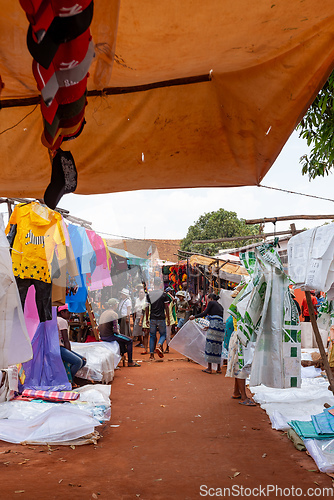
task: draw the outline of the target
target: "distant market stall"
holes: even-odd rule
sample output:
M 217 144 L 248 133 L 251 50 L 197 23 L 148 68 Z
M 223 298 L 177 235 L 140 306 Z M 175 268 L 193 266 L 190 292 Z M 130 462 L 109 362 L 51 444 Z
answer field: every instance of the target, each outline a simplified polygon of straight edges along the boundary
M 222 289 L 232 289 L 241 281 L 243 277 L 248 276 L 247 270 L 243 267 L 238 259 L 232 256 L 233 262 L 223 256 L 216 256 L 212 257 L 188 252 L 179 251 L 179 255 L 183 258 L 175 263 L 164 263 L 162 266 L 162 273 L 164 280 L 165 287 L 170 286 L 176 290 L 180 290 L 183 282 L 187 282 L 190 291 L 196 294 L 202 290 L 205 294 L 210 287 L 219 291 Z

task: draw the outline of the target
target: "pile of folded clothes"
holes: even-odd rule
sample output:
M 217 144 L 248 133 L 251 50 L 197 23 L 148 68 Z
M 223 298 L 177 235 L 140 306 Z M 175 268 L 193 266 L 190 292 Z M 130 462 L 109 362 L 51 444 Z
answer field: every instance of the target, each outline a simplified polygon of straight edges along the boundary
M 321 413 L 311 416 L 311 421 L 305 421 L 293 420 L 289 422 L 290 427 L 303 439 L 334 439 L 334 407 L 329 407 L 331 408 L 326 409 Z

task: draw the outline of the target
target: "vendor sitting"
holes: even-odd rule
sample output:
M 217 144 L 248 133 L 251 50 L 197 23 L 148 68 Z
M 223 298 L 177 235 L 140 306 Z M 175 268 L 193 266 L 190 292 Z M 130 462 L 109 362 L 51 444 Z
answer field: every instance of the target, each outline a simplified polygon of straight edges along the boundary
M 57 319 L 57 323 L 59 335 L 60 351 L 61 357 L 64 363 L 69 363 L 72 380 L 72 385 L 75 386 L 73 379 L 78 370 L 82 368 L 86 363 L 86 359 L 71 350 L 71 347 L 68 334 L 69 326 L 70 313 L 68 309 L 68 305 L 66 304 L 58 307 Z
M 127 352 L 128 360 L 128 367 L 141 367 L 138 363 L 134 362 L 132 358 L 133 352 L 133 340 L 129 337 L 120 333 L 119 334 L 118 316 L 117 312 L 118 303 L 117 299 L 113 298 L 107 302 L 108 309 L 103 312 L 100 317 L 99 323 L 99 327 L 100 335 L 102 341 L 110 342 L 117 341 L 120 347 L 120 351 L 122 356 Z

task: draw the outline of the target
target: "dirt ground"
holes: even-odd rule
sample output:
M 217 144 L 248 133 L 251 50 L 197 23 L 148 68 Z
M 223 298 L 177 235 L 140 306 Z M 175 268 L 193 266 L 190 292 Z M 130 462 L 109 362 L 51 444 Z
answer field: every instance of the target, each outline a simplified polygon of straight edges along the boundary
M 221 375 L 204 374 L 201 367 L 174 352 L 166 356 L 163 362 L 149 362 L 136 348 L 134 358 L 143 360 L 140 368 L 122 368 L 116 371 L 112 387 L 112 419 L 99 428 L 102 437 L 96 445 L 77 446 L 73 449 L 66 446 L 23 446 L 0 442 L 0 500 L 15 499 L 138 499 L 143 500 L 196 499 L 229 488 L 240 496 L 241 488 L 257 488 L 271 485 L 281 488 L 303 488 L 303 495 L 308 488 L 332 487 L 332 478 L 319 472 L 313 460 L 304 452 L 297 451 L 284 433 L 272 430 L 268 417 L 260 407 L 244 407 L 231 398 L 233 380 Z M 279 497 L 276 490 L 268 496 Z

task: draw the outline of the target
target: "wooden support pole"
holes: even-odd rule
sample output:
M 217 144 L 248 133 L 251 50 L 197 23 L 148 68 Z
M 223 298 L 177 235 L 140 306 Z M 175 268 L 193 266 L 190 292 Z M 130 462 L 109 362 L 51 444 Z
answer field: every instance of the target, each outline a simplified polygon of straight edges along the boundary
M 140 92 L 158 88 L 170 87 L 175 86 L 185 85 L 211 81 L 211 71 L 210 73 L 162 81 L 154 82 L 147 84 L 125 87 L 108 87 L 101 90 L 89 90 L 87 93 L 88 97 L 92 96 L 93 97 L 99 96 L 103 97 L 109 95 L 114 95 Z M 29 106 L 39 104 L 41 99 L 40 95 L 32 97 L 5 99 L 1 100 L 1 107 L 3 108 Z
M 317 325 L 315 313 L 310 291 L 305 291 L 305 294 L 311 322 L 317 343 L 322 359 L 324 366 L 329 382 L 331 391 L 334 395 L 334 376 L 330 367 L 319 330 Z
M 297 233 L 296 227 L 294 223 L 291 223 L 290 226 L 292 236 L 296 235 Z
M 96 340 L 100 340 L 100 336 L 99 332 L 95 318 L 91 305 L 88 299 L 86 301 L 86 309 L 88 313 L 91 324 L 92 329 Z
M 246 224 L 262 224 L 270 222 L 274 223 L 279 221 L 300 220 L 315 220 L 330 219 L 334 219 L 334 215 L 293 215 L 289 216 L 283 216 L 267 218 L 256 219 L 246 220 L 245 221 Z
M 186 255 L 191 255 L 189 256 L 196 255 L 205 257 L 210 258 L 213 260 L 215 259 L 211 256 L 205 254 L 194 252 L 189 252 L 181 250 L 178 250 L 178 254 L 173 254 L 179 256 L 183 259 L 187 258 L 186 257 Z
M 8 220 L 11 217 L 12 213 L 12 205 L 10 201 L 8 200 L 7 200 L 8 216 Z
M 288 229 L 284 231 L 279 231 L 268 233 L 263 233 L 251 235 L 244 236 L 240 236 L 228 238 L 213 239 L 205 240 L 193 240 L 192 243 L 195 244 L 218 243 L 223 242 L 236 241 L 240 241 L 254 239 L 264 239 L 267 237 L 269 237 L 281 235 L 291 235 L 291 231 L 292 230 Z M 299 233 L 303 231 L 301 230 L 297 231 L 295 233 Z

